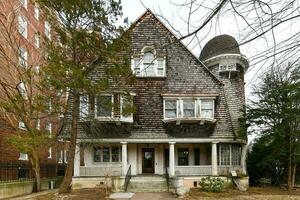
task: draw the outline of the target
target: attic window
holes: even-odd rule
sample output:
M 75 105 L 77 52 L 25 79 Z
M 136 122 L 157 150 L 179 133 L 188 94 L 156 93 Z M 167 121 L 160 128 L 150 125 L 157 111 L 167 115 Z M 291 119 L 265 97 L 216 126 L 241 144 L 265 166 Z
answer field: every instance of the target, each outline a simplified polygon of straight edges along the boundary
M 236 63 L 228 63 L 224 64 L 220 64 L 219 66 L 219 70 L 220 72 L 229 71 L 236 71 L 237 70 L 237 66 Z
M 138 77 L 165 77 L 165 57 L 158 57 L 154 48 L 147 46 L 142 49 L 142 50 L 140 55 L 134 56 L 132 57 L 131 66 L 133 73 Z

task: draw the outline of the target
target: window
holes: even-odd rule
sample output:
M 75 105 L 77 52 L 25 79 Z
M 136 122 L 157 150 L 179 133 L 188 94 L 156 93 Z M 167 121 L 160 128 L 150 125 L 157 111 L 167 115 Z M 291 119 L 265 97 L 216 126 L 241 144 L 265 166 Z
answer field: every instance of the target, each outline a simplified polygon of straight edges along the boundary
M 20 16 L 18 18 L 18 30 L 21 35 L 25 38 L 27 38 L 27 22 L 25 18 L 26 17 Z
M 19 153 L 19 160 L 28 160 L 28 155 L 25 153 Z
M 106 96 L 100 96 L 96 97 L 96 113 L 96 117 L 112 117 L 112 111 L 113 97 L 112 95 L 108 95 Z
M 40 47 L 40 37 L 38 33 L 37 32 L 34 36 L 34 43 L 37 49 L 38 48 Z
M 19 129 L 26 130 L 26 127 L 24 122 L 23 121 L 19 121 L 19 126 L 18 124 Z
M 103 162 L 110 162 L 110 148 L 108 147 L 103 147 Z
M 230 144 L 220 144 L 219 149 L 219 155 L 220 153 L 219 160 L 220 158 L 219 163 L 221 165 L 230 165 Z
M 200 165 L 200 148 L 195 148 L 194 151 L 194 165 Z
M 24 82 L 20 82 L 17 86 L 18 91 L 21 96 L 25 99 L 27 99 L 27 94 L 25 84 Z
M 57 157 L 57 161 L 58 163 L 62 163 L 63 161 L 63 152 L 61 149 L 59 152 L 58 150 Z
M 23 6 L 26 10 L 27 8 L 27 0 L 20 0 L 21 6 Z
M 40 130 L 40 119 L 37 119 L 36 124 L 36 129 Z
M 22 47 L 20 47 L 19 52 L 19 62 L 20 66 L 25 67 L 27 67 L 27 57 L 28 55 L 26 49 Z
M 48 159 L 51 159 L 52 157 L 52 151 L 51 147 L 49 147 L 48 152 Z
M 34 17 L 37 19 L 35 20 L 39 20 L 39 8 L 38 3 L 35 3 L 34 8 Z
M 195 101 L 193 100 L 183 100 L 183 117 L 195 117 Z
M 151 47 L 144 47 L 142 51 L 142 55 L 140 57 L 140 55 L 132 57 L 131 64 L 133 73 L 138 77 L 164 77 L 165 75 L 165 67 L 166 63 L 165 61 L 165 57 L 157 57 L 156 54 L 155 50 Z
M 165 100 L 165 118 L 177 118 L 177 101 L 175 100 Z
M 80 120 L 86 119 L 88 116 L 88 104 L 89 100 L 88 95 L 81 95 L 80 98 L 80 105 L 79 114 Z
M 68 159 L 67 160 L 68 152 L 67 150 L 64 150 L 64 163 L 67 163 Z
M 101 148 L 99 147 L 94 147 L 94 162 L 101 162 Z
M 170 98 L 170 99 L 166 98 L 165 100 L 164 98 L 164 117 L 165 119 L 184 118 L 206 118 L 213 119 L 214 117 L 214 100 L 212 99 L 204 99 L 196 98 L 198 99 L 192 98 L 186 98 L 180 99 L 182 98 L 175 99 Z
M 40 73 L 40 67 L 41 66 L 37 65 L 35 67 L 35 73 L 38 74 Z
M 127 94 L 127 96 L 123 95 L 124 96 L 120 96 L 121 100 L 121 104 L 120 109 L 121 109 L 120 111 L 122 120 L 123 119 L 127 119 L 131 120 L 133 117 L 132 111 L 133 107 L 133 101 L 132 96 L 128 96 Z
M 189 165 L 189 152 L 188 148 L 178 148 L 178 165 L 180 166 L 184 166 Z
M 119 158 L 120 154 L 120 148 L 118 147 L 112 147 L 112 162 L 120 162 L 120 156 Z
M 51 133 L 52 135 L 52 124 L 51 123 L 47 123 L 45 128 L 46 130 L 46 132 L 47 130 L 49 134 L 49 138 L 53 137 L 52 136 Z
M 201 100 L 201 117 L 206 118 L 214 118 L 214 101 L 212 100 Z
M 51 27 L 49 22 L 45 21 L 45 35 L 50 41 L 51 39 Z
M 236 69 L 237 68 L 235 63 L 231 63 L 227 64 L 220 64 L 219 67 L 219 71 L 235 71 Z
M 236 144 L 232 144 L 231 146 L 232 162 L 231 161 L 232 165 L 240 165 L 241 157 L 241 152 L 242 150 L 240 145 Z
M 151 52 L 147 52 L 145 53 L 144 54 L 143 61 L 144 73 L 143 71 L 145 77 L 146 76 L 154 76 L 156 75 L 155 71 L 155 67 L 154 63 L 155 61 L 155 57 L 153 53 Z

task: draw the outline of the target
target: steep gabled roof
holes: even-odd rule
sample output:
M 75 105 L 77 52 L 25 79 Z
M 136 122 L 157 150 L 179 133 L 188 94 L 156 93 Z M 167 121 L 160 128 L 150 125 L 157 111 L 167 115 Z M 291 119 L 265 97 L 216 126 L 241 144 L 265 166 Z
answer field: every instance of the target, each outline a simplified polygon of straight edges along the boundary
M 176 41 L 192 56 L 196 62 L 200 64 L 217 83 L 223 85 L 223 84 L 208 68 L 200 61 L 198 57 L 193 54 L 186 46 L 187 45 L 184 45 L 180 39 L 176 37 L 174 33 L 167 27 L 165 25 L 159 18 L 157 18 L 155 14 L 148 8 L 140 17 L 136 19 L 133 23 L 128 29 L 127 31 L 130 31 L 134 29 L 138 23 L 142 21 L 143 19 L 149 15 L 153 16 L 156 21 L 167 31 L 172 38 L 174 38 L 174 41 Z

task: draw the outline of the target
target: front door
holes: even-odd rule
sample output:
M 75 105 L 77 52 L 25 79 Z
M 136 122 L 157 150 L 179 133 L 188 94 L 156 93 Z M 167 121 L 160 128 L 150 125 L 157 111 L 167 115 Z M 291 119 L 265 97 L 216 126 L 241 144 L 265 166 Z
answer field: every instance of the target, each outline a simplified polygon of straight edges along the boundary
M 154 173 L 154 148 L 143 148 L 142 150 L 143 154 L 141 155 L 143 155 L 142 170 L 143 173 Z

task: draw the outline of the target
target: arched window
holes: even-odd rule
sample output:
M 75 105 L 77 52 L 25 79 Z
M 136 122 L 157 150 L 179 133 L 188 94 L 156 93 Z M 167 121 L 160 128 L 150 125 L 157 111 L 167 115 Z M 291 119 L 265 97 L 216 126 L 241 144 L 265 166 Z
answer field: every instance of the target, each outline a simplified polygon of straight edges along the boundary
M 165 58 L 157 55 L 155 50 L 153 47 L 149 46 L 145 46 L 141 51 L 141 55 L 136 55 L 132 57 L 132 63 L 131 61 L 133 71 L 137 77 L 164 77 L 165 75 Z
M 143 58 L 143 65 L 144 75 L 147 76 L 155 76 L 155 57 L 153 53 L 151 52 L 145 52 Z

